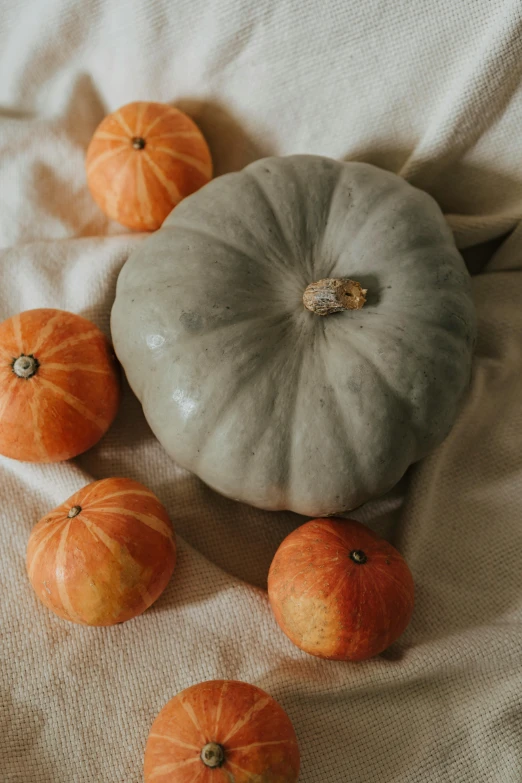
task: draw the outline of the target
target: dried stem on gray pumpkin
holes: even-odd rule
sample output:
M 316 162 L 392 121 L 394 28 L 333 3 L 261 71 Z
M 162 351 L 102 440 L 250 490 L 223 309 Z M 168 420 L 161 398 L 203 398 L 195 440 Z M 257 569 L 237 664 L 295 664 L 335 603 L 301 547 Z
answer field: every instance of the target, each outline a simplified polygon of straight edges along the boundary
M 361 309 L 366 301 L 367 289 L 363 289 L 359 283 L 347 278 L 326 278 L 308 285 L 303 295 L 303 302 L 306 309 L 318 315 L 323 316 L 343 310 Z

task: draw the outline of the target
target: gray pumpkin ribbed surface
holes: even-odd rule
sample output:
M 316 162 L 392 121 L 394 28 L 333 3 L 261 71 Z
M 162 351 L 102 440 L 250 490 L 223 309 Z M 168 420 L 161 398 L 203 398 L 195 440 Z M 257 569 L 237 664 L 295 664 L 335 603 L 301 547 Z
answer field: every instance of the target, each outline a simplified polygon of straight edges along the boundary
M 120 274 L 111 325 L 115 349 L 154 433 L 170 455 L 220 493 L 264 509 L 289 509 L 312 517 L 349 510 L 393 487 L 411 464 L 439 444 L 450 430 L 469 382 L 475 331 L 475 317 L 467 271 L 436 201 L 395 175 L 362 163 L 344 163 L 316 156 L 299 155 L 258 160 L 240 172 L 217 178 L 176 207 L 164 224 L 131 255 Z M 365 307 L 320 316 L 305 309 L 301 297 L 309 284 L 325 278 L 351 278 L 367 290 Z

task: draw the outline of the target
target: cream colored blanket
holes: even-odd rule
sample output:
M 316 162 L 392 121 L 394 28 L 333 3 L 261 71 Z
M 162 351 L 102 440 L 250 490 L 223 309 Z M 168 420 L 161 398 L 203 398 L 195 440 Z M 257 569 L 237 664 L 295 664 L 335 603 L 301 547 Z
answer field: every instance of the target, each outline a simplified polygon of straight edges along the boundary
M 128 388 L 116 425 L 95 449 L 71 463 L 41 466 L 0 459 L 0 780 L 4 783 L 138 783 L 142 778 L 142 755 L 150 724 L 161 706 L 180 689 L 207 678 L 238 678 L 260 685 L 281 702 L 294 722 L 302 753 L 302 783 L 520 783 L 522 769 L 522 232 L 513 232 L 473 281 L 480 328 L 471 393 L 456 427 L 439 450 L 415 468 L 396 491 L 353 514 L 390 538 L 407 558 L 417 583 L 417 603 L 412 623 L 402 639 L 381 657 L 359 665 L 319 661 L 293 648 L 275 624 L 263 589 L 270 560 L 281 539 L 302 520 L 289 514 L 268 514 L 224 500 L 170 462 L 150 432 Z M 58 307 L 80 313 L 107 330 L 117 275 L 129 252 L 143 239 L 105 221 L 86 189 L 83 163 L 87 141 L 104 114 L 133 99 L 174 102 L 195 117 L 211 144 L 218 175 L 264 155 L 308 152 L 368 161 L 399 173 L 437 197 L 470 261 L 479 268 L 492 252 L 473 248 L 513 230 L 522 216 L 522 8 L 520 0 L 321 0 L 0 0 L 0 320 L 30 307 Z M 32 525 L 46 512 L 90 480 L 114 475 L 130 476 L 149 485 L 167 506 L 178 533 L 180 556 L 174 579 L 157 604 L 142 617 L 115 628 L 88 629 L 63 622 L 36 603 L 24 571 L 25 548 Z

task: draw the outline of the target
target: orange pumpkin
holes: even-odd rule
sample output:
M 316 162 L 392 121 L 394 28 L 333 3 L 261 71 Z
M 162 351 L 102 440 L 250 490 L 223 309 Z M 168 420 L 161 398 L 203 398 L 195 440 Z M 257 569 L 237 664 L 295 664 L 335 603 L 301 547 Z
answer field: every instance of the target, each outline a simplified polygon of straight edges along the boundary
M 109 217 L 130 228 L 142 231 L 151 231 L 159 228 L 172 209 L 184 198 L 197 190 L 209 181 L 212 175 L 212 160 L 206 141 L 194 122 L 180 110 L 166 104 L 150 102 L 133 102 L 106 117 L 96 129 L 87 151 L 86 165 L 88 186 L 94 199 Z
M 255 783 L 296 783 L 299 772 L 299 753 L 296 736 L 290 719 L 282 708 L 273 698 L 257 687 L 244 682 L 218 680 L 200 683 L 184 690 L 165 705 L 152 725 L 145 752 L 145 783 Z
M 95 626 L 113 625 L 130 619 L 142 613 L 157 599 L 166 587 L 175 566 L 176 550 L 173 529 L 165 508 L 151 491 L 136 481 L 123 478 L 110 478 L 89 484 L 43 518 L 34 528 L 30 536 L 27 552 L 27 572 L 37 597 L 50 609 L 62 618 L 78 623 Z
M 120 399 L 119 369 L 107 338 L 95 325 L 78 315 L 56 309 L 37 309 L 23 312 L 0 324 L 0 454 L 14 459 L 32 462 L 52 462 L 66 460 L 88 450 L 104 435 L 116 415 Z
M 271 564 L 268 580 L 269 600 L 278 624 L 291 641 L 307 653 L 325 658 L 341 660 L 363 660 L 379 654 L 397 639 L 408 625 L 414 606 L 414 585 L 411 573 L 405 561 L 395 548 L 359 522 L 329 518 L 312 520 L 295 530 L 282 542 Z

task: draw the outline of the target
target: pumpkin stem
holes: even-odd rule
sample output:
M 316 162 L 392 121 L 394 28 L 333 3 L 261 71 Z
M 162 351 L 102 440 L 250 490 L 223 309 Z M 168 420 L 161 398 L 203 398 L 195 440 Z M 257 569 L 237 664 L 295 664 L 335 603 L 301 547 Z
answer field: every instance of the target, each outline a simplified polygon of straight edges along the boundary
M 353 550 L 349 556 L 355 563 L 359 564 L 363 564 L 367 562 L 367 556 L 365 552 L 361 550 Z
M 141 150 L 145 148 L 146 144 L 146 142 L 144 138 L 140 137 L 133 137 L 131 141 L 133 148 L 137 150 Z
M 82 510 L 81 506 L 74 506 L 69 510 L 68 517 L 69 518 L 73 518 L 77 516 L 81 511 Z
M 12 365 L 13 372 L 19 377 L 24 379 L 28 379 L 35 375 L 39 367 L 39 361 L 32 355 L 21 354 L 17 359 L 13 360 Z
M 220 744 L 213 742 L 208 742 L 203 748 L 201 752 L 201 759 L 206 766 L 212 768 L 220 767 L 224 763 L 225 757 L 224 749 Z
M 363 289 L 359 283 L 347 278 L 326 278 L 308 285 L 303 295 L 303 301 L 305 308 L 318 315 L 323 316 L 343 310 L 359 309 L 363 307 L 366 301 L 367 289 Z

